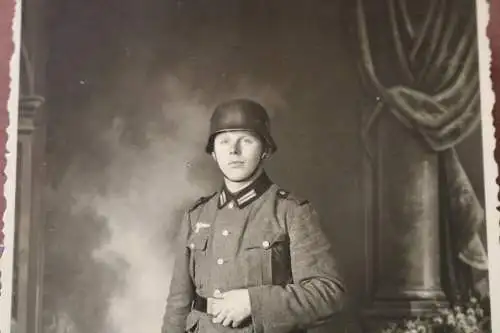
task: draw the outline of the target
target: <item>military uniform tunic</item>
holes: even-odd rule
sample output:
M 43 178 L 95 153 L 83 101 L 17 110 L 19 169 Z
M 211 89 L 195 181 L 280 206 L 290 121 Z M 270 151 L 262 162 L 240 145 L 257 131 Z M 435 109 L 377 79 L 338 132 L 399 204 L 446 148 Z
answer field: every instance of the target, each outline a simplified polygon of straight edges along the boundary
M 298 332 L 325 322 L 341 308 L 344 288 L 336 268 L 330 245 L 320 227 L 316 212 L 309 202 L 297 199 L 271 182 L 264 173 L 255 183 L 234 196 L 224 189 L 200 200 L 186 213 L 182 223 L 179 250 L 175 263 L 164 319 L 162 333 L 199 332 L 203 333 L 234 332 L 279 333 Z M 249 290 L 252 317 L 236 329 L 212 323 L 211 315 L 193 308 L 193 301 L 196 294 L 204 298 L 215 297 L 218 293 L 243 288 Z

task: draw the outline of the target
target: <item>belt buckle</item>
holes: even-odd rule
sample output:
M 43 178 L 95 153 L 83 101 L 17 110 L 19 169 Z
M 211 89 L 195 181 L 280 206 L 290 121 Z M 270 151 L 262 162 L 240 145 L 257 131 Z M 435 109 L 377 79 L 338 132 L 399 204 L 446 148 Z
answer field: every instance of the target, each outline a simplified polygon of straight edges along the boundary
M 214 298 L 209 297 L 208 299 L 207 297 L 206 308 L 206 312 L 208 315 L 212 315 L 213 313 L 212 309 Z

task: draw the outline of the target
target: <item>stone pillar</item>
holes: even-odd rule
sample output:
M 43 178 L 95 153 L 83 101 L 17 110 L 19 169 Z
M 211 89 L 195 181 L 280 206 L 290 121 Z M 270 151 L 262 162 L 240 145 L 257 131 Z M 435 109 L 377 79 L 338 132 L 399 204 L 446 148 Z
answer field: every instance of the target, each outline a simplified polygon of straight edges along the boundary
M 37 327 L 40 314 L 42 273 L 42 261 L 43 248 L 42 244 L 43 226 L 36 217 L 41 215 L 37 212 L 36 191 L 34 186 L 37 182 L 35 147 L 35 121 L 39 110 L 43 102 L 41 97 L 35 95 L 21 97 L 19 104 L 20 108 L 19 113 L 16 192 L 16 215 L 14 271 L 13 310 L 12 314 L 16 324 L 16 333 L 38 332 Z
M 20 79 L 20 90 L 18 129 L 17 170 L 16 181 L 16 213 L 14 267 L 12 315 L 16 333 L 41 333 L 42 315 L 43 275 L 43 255 L 44 215 L 42 211 L 41 196 L 44 181 L 45 117 L 43 113 L 45 76 L 46 49 L 45 45 L 43 0 L 24 0 L 22 6 L 22 35 Z
M 374 168 L 374 187 L 372 241 L 371 303 L 366 313 L 370 322 L 381 320 L 385 321 L 425 315 L 435 311 L 435 306 L 445 302 L 445 295 L 441 286 L 440 251 L 440 222 L 438 176 L 438 156 L 426 146 L 422 138 L 404 126 L 388 111 L 380 118 L 377 130 L 377 150 Z

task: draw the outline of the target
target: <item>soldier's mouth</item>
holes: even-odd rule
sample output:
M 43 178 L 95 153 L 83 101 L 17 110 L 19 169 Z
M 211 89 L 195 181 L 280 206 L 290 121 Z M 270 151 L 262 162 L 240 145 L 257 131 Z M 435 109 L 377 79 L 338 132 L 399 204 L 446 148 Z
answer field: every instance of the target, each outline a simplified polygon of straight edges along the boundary
M 240 161 L 233 161 L 229 163 L 229 166 L 232 167 L 240 167 L 244 165 L 244 162 Z

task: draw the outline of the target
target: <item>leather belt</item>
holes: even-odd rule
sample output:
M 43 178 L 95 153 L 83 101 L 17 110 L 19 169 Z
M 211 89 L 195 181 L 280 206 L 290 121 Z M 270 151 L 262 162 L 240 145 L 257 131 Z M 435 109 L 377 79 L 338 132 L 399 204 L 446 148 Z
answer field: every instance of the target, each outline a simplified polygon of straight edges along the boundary
M 195 293 L 195 295 L 192 304 L 192 309 L 195 310 L 205 313 L 207 313 L 208 299 L 199 295 Z M 249 318 L 248 319 L 243 322 L 242 321 L 241 327 L 243 327 L 248 326 L 252 324 L 252 320 L 253 319 Z M 306 333 L 306 331 L 298 331 L 296 332 L 292 332 L 295 333 Z
M 196 293 L 192 304 L 192 309 L 202 312 L 207 313 L 207 306 L 208 302 L 207 298 L 200 296 L 197 294 Z
M 192 303 L 192 309 L 205 313 L 207 313 L 207 311 L 208 299 L 199 295 L 195 293 L 194 299 Z M 241 326 L 246 326 L 251 325 L 251 318 L 249 318 L 243 322 Z M 299 330 L 297 331 L 292 332 L 294 333 L 305 333 L 308 331 Z

